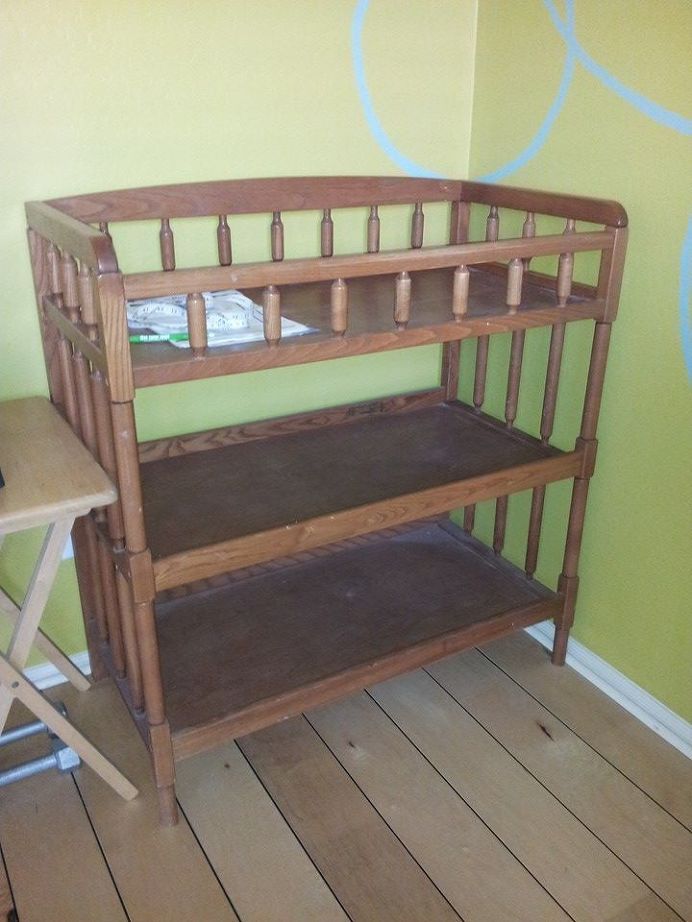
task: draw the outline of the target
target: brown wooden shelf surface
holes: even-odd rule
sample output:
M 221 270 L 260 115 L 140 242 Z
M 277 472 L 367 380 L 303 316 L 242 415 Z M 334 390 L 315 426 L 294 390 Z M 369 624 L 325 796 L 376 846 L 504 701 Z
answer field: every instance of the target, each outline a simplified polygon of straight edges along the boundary
M 471 269 L 469 308 L 462 324 L 455 323 L 452 314 L 453 269 L 424 270 L 412 273 L 411 319 L 406 330 L 397 331 L 393 319 L 395 280 L 393 274 L 350 279 L 348 283 L 349 303 L 348 331 L 344 337 L 332 335 L 330 324 L 330 281 L 281 286 L 281 315 L 315 329 L 311 333 L 283 339 L 276 348 L 269 349 L 264 340 L 236 345 L 209 348 L 203 359 L 194 359 L 189 349 L 180 349 L 168 344 L 138 344 L 131 347 L 136 386 L 141 387 L 188 379 L 318 361 L 331 358 L 452 340 L 466 336 L 550 324 L 560 319 L 571 320 L 599 316 L 604 304 L 593 297 L 571 296 L 566 306 L 558 307 L 554 289 L 528 275 L 524 282 L 521 308 L 511 317 L 505 304 L 506 274 L 496 267 Z M 261 289 L 247 289 L 243 292 L 257 303 L 262 303 L 263 293 Z
M 380 413 L 350 421 L 153 461 L 142 465 L 145 520 L 154 561 L 228 541 L 323 518 L 351 510 L 489 475 L 496 476 L 498 493 L 513 491 L 512 484 L 500 473 L 537 462 L 546 483 L 555 478 L 550 472 L 571 457 L 473 410 L 458 401 L 400 412 Z M 454 508 L 453 504 L 414 515 L 397 512 L 401 521 Z M 395 523 L 391 515 L 385 525 Z
M 181 758 L 305 709 L 487 639 L 557 614 L 561 599 L 501 559 L 450 523 L 423 523 L 403 533 L 356 540 L 338 551 L 309 556 L 281 568 L 231 581 L 227 586 L 157 603 L 157 619 L 166 706 L 177 756 Z

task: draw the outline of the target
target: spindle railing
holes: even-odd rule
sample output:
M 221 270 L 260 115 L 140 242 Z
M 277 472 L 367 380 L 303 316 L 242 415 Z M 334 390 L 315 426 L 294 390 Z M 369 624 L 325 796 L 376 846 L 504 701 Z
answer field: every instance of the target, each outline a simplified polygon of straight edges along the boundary
M 223 214 L 218 217 L 217 238 L 217 242 L 219 265 L 224 266 L 228 266 L 232 264 L 232 244 L 230 227 L 229 227 L 227 215 Z

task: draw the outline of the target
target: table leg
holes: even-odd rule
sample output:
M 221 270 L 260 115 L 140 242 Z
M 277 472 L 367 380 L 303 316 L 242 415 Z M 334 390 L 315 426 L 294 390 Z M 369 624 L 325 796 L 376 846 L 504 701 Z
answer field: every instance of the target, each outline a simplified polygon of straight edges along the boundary
M 81 734 L 23 674 L 9 662 L 5 656 L 0 655 L 0 680 L 3 690 L 7 689 L 11 699 L 16 697 L 49 728 L 124 799 L 130 800 L 137 796 L 138 790 L 106 757 L 103 753 Z
M 42 653 L 61 673 L 72 685 L 80 691 L 87 691 L 92 687 L 89 680 L 45 633 L 39 628 L 34 639 L 34 647 Z M 7 615 L 15 626 L 21 610 L 10 597 L 0 587 L 0 611 Z
M 30 583 L 10 640 L 6 656 L 10 664 L 21 670 L 27 661 L 51 589 L 62 557 L 62 553 L 74 521 L 74 516 L 57 520 L 49 525 Z M 4 727 L 12 701 L 12 695 L 6 687 L 0 687 L 0 731 Z

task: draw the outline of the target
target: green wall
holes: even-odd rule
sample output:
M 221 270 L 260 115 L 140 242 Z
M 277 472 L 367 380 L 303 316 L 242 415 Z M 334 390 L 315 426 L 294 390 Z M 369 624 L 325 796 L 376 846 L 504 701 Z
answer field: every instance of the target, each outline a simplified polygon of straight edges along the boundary
M 363 118 L 351 58 L 351 27 L 355 4 L 349 0 L 246 3 L 239 0 L 117 0 L 5 0 L 0 6 L 0 145 L 0 276 L 2 288 L 2 332 L 0 336 L 0 399 L 47 392 L 25 240 L 25 200 L 140 185 L 236 177 L 325 174 L 383 174 L 398 172 L 373 138 Z M 468 169 L 476 0 L 436 0 L 434 17 L 425 0 L 409 3 L 404 17 L 396 0 L 378 0 L 367 16 L 362 35 L 364 58 L 375 107 L 393 141 L 446 176 L 466 175 Z M 172 388 L 169 395 L 145 391 L 137 403 L 138 426 L 143 437 L 269 416 L 430 385 L 438 374 L 439 348 L 333 362 L 325 369 L 302 367 L 239 377 Z M 66 561 L 49 605 L 47 625 L 69 652 L 84 649 L 73 567 Z M 0 582 L 16 596 L 22 593 L 40 535 L 7 539 L 0 565 Z M 337 248 L 346 245 L 337 225 Z M 131 263 L 140 257 L 130 247 Z M 156 248 L 155 230 L 148 243 Z
M 630 220 L 630 240 L 619 317 L 614 329 L 599 434 L 600 444 L 597 473 L 592 483 L 582 557 L 580 592 L 574 636 L 678 713 L 692 719 L 692 391 L 683 353 L 680 306 L 681 253 L 691 211 L 692 157 L 689 138 L 676 129 L 672 113 L 690 116 L 692 5 L 686 2 L 628 3 L 576 0 L 576 63 L 557 116 L 542 137 L 541 125 L 559 96 L 568 52 L 544 3 L 494 0 L 479 5 L 470 174 L 477 177 L 501 171 L 507 183 L 616 198 L 626 206 Z M 623 100 L 622 84 L 640 95 Z M 568 4 L 555 6 L 564 23 Z M 692 322 L 686 305 L 684 315 L 687 326 Z M 519 168 L 504 168 L 519 159 Z
M 0 6 L 1 80 L 0 271 L 4 307 L 0 354 L 0 399 L 46 391 L 25 243 L 22 204 L 26 199 L 136 185 L 225 177 L 327 173 L 394 173 L 408 169 L 396 151 L 440 175 L 479 176 L 501 169 L 506 182 L 621 199 L 631 215 L 631 240 L 620 318 L 616 327 L 603 407 L 599 463 L 590 498 L 575 636 L 684 717 L 692 718 L 690 598 L 692 482 L 689 474 L 692 404 L 681 344 L 679 300 L 680 256 L 690 208 L 689 140 L 630 104 L 577 59 L 560 107 L 555 105 L 565 70 L 566 47 L 542 0 L 480 0 L 476 35 L 476 0 L 371 0 L 362 28 L 363 58 L 372 101 L 386 144 L 369 129 L 354 75 L 350 36 L 356 1 L 242 4 L 233 0 L 81 2 L 77 0 L 8 0 Z M 138 399 L 138 423 L 143 437 L 262 416 L 426 385 L 436 378 L 438 349 L 332 362 L 328 369 L 297 368 L 268 372 L 174 389 L 165 399 L 151 390 Z M 691 5 L 681 0 L 647 4 L 576 0 L 576 35 L 583 50 L 617 80 L 673 113 L 689 109 Z M 83 649 L 71 563 L 65 563 L 47 623 L 69 650 Z M 17 592 L 28 571 L 30 542 L 13 541 L 0 571 L 2 582 Z M 542 566 L 559 564 L 558 516 L 550 513 L 567 495 L 557 487 L 548 507 Z M 550 107 L 560 108 L 555 120 L 540 134 Z M 564 19 L 568 5 L 561 0 L 554 9 Z

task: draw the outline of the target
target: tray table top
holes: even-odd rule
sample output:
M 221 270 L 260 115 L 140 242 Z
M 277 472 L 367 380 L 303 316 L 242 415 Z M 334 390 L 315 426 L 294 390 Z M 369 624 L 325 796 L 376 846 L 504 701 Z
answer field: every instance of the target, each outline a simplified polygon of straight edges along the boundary
M 0 403 L 0 464 L 6 485 L 0 489 L 0 534 L 5 534 L 48 523 L 67 515 L 80 516 L 95 507 L 111 504 L 117 496 L 115 488 L 108 477 L 46 397 L 30 397 Z

